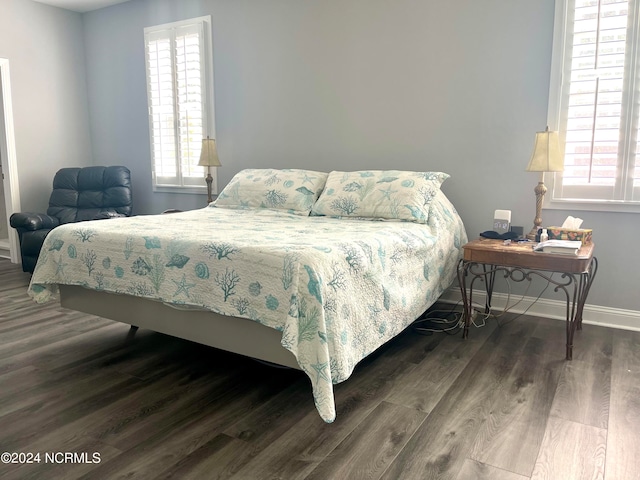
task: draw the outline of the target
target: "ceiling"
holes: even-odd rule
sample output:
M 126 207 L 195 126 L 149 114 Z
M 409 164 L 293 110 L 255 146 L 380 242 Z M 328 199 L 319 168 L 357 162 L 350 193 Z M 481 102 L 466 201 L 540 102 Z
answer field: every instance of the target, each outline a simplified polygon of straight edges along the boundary
M 125 2 L 130 0 L 34 0 L 38 2 L 82 13 Z

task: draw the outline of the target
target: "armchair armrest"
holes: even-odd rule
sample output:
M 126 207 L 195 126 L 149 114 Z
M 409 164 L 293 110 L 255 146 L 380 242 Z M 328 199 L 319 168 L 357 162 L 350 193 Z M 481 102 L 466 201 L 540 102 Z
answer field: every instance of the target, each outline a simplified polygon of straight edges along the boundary
M 25 212 L 23 213 L 15 213 L 10 216 L 10 224 L 13 228 L 20 229 L 27 231 L 34 231 L 42 229 L 51 229 L 61 224 L 58 218 L 44 214 Z

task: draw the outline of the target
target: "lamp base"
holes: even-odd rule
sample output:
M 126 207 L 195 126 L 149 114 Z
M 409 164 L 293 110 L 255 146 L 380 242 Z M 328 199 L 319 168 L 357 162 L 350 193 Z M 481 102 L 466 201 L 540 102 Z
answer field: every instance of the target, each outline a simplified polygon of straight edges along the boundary
M 207 184 L 207 202 L 208 204 L 212 202 L 213 201 L 212 196 L 212 184 L 213 178 L 209 171 L 205 180 Z
M 535 241 L 537 236 L 537 232 L 539 228 L 541 228 L 542 223 L 541 214 L 542 205 L 544 196 L 547 191 L 547 189 L 543 182 L 544 181 L 539 181 L 537 186 L 533 189 L 536 196 L 536 216 L 534 220 L 534 226 L 531 231 L 527 234 L 526 238 L 530 240 Z

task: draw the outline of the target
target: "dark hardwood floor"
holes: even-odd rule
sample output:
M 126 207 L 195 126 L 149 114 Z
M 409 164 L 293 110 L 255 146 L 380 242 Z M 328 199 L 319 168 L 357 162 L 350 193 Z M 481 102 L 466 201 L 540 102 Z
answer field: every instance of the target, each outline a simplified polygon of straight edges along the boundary
M 640 479 L 640 333 L 586 325 L 576 336 L 573 362 L 564 361 L 564 322 L 530 317 L 488 321 L 485 327 L 472 330 L 468 340 L 440 333 L 425 337 L 408 330 L 362 362 L 349 380 L 335 387 L 338 414 L 334 424 L 324 424 L 315 410 L 308 380 L 301 372 L 269 367 L 249 359 L 144 330 L 129 339 L 126 325 L 60 308 L 57 304 L 36 305 L 25 293 L 30 277 L 8 261 L 0 259 L 0 452 L 40 453 L 40 464 L 0 464 L 1 479 L 109 479 L 113 478 L 238 479 L 450 479 L 455 480 L 594 479 L 621 480 Z M 44 460 L 54 451 L 56 463 Z M 77 458 L 64 458 L 64 452 L 75 453 Z

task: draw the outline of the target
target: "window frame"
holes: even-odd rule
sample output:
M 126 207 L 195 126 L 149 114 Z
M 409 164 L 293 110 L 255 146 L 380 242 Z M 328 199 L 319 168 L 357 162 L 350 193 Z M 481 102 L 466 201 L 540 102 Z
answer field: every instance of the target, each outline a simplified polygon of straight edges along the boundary
M 567 112 L 563 110 L 563 98 L 565 86 L 562 81 L 569 78 L 569 62 L 564 62 L 568 47 L 567 44 L 566 25 L 569 14 L 569 9 L 573 4 L 574 0 L 555 0 L 555 9 L 548 110 L 547 123 L 550 129 L 559 131 L 562 146 L 565 136 L 562 129 L 563 119 Z M 562 173 L 544 173 L 544 179 L 549 191 L 545 196 L 543 207 L 549 209 L 614 212 L 640 213 L 640 200 L 631 200 L 615 199 L 611 200 L 597 199 L 561 197 L 559 193 L 562 179 Z M 635 90 L 627 88 L 623 93 L 623 101 L 622 108 L 626 110 L 629 106 L 635 104 L 638 114 L 632 119 L 631 124 L 627 129 L 632 128 L 636 129 L 636 135 L 640 135 L 637 131 L 638 121 L 640 117 L 639 93 L 640 81 L 639 59 L 640 51 L 640 26 L 636 25 L 635 30 L 631 31 L 626 46 L 632 50 L 628 54 L 631 62 L 625 69 L 625 85 L 629 82 L 628 71 L 636 71 Z M 624 188 L 633 189 L 633 179 L 627 179 L 625 184 L 619 182 L 620 176 L 627 176 L 629 169 L 624 170 L 624 165 L 619 164 L 616 168 L 618 179 L 613 189 L 619 192 Z M 630 0 L 629 7 L 629 16 L 636 19 L 640 18 L 640 0 Z M 620 143 L 619 149 L 627 148 L 632 144 L 626 135 Z
M 202 138 L 216 138 L 214 88 L 212 27 L 211 16 L 207 15 L 184 20 L 157 25 L 144 28 L 145 72 L 149 128 L 150 158 L 152 178 L 152 192 L 207 194 L 207 188 L 205 178 L 208 172 L 207 167 L 194 166 L 202 171 L 201 177 L 183 177 L 180 158 L 176 158 L 177 175 L 175 183 L 158 183 L 157 168 L 154 150 L 154 121 L 152 111 L 151 94 L 152 96 L 148 47 L 149 37 L 160 37 L 163 32 L 167 32 L 167 38 L 174 39 L 171 32 L 191 26 L 197 26 L 201 35 L 200 50 L 200 59 L 202 110 Z M 181 133 L 177 124 L 178 114 L 176 99 L 178 94 L 175 82 L 173 88 L 174 136 L 177 145 Z M 213 178 L 212 193 L 217 194 L 217 168 L 211 168 L 210 172 Z M 175 78 L 175 44 L 171 44 L 172 58 L 172 72 Z

